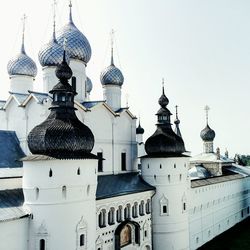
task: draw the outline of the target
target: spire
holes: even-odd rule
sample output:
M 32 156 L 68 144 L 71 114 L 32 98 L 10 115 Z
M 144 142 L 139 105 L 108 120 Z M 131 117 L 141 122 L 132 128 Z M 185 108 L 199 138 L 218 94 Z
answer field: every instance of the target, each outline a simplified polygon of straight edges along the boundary
M 25 23 L 27 18 L 28 17 L 24 14 L 21 20 L 22 20 L 23 25 L 22 32 L 22 40 L 21 49 L 21 53 L 25 54 L 24 40 L 25 28 Z
M 164 78 L 162 78 L 162 94 L 165 95 L 164 87 L 165 83 Z
M 72 14 L 72 1 L 70 0 L 69 3 L 69 22 L 72 23 L 73 23 Z
M 53 0 L 53 41 L 56 41 L 56 34 L 55 30 L 56 24 L 56 7 L 57 1 L 55 0 Z
M 111 65 L 114 66 L 113 52 L 114 42 L 114 30 L 112 29 L 110 34 L 111 44 Z
M 176 118 L 174 122 L 175 124 L 175 132 L 178 136 L 182 137 L 179 126 L 180 122 L 180 121 L 178 117 L 178 106 L 177 105 L 175 106 L 176 112 Z

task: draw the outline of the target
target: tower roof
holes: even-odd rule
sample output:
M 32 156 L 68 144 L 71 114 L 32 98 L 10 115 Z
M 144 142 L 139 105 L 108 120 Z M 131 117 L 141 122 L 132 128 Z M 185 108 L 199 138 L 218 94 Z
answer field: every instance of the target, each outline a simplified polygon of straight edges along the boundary
M 168 105 L 168 99 L 165 95 L 164 90 L 164 85 L 163 87 L 162 94 L 160 98 L 159 99 L 159 103 L 161 107 L 159 111 L 158 111 L 156 115 L 158 116 L 158 123 L 156 124 L 157 128 L 154 134 L 148 138 L 145 144 L 145 149 L 148 155 L 151 156 L 164 156 L 173 155 L 177 156 L 182 154 L 182 153 L 186 151 L 185 148 L 184 143 L 181 137 L 179 136 L 172 130 L 171 123 L 170 119 L 171 113 L 166 106 Z
M 69 58 L 73 59 L 77 59 L 82 61 L 86 64 L 88 63 L 91 57 L 92 51 L 91 52 L 91 47 L 88 40 L 84 35 L 75 25 L 72 18 L 72 5 L 70 1 L 69 8 L 69 22 L 63 27 L 59 30 L 57 34 L 58 38 L 58 43 L 62 45 L 63 45 L 65 39 L 67 39 L 67 52 L 69 56 Z
M 79 120 L 78 119 L 75 113 L 74 102 L 74 97 L 75 93 L 68 81 L 72 76 L 72 72 L 65 59 L 65 52 L 64 50 L 63 62 L 57 66 L 56 75 L 59 79 L 59 83 L 55 85 L 53 89 L 49 92 L 53 94 L 53 100 L 52 105 L 50 108 L 51 111 L 47 119 L 42 123 L 32 129 L 28 136 L 28 145 L 30 150 L 33 154 L 37 154 L 49 156 L 60 159 L 69 159 L 94 158 L 90 153 L 94 145 L 94 136 L 90 129 Z
M 24 14 L 23 21 L 23 27 L 22 38 L 21 49 L 19 53 L 17 55 L 10 59 L 7 65 L 7 69 L 8 73 L 10 76 L 17 75 L 21 75 L 35 77 L 37 73 L 37 68 L 35 63 L 26 53 L 24 43 L 25 25 L 25 21 L 26 17 Z
M 113 85 L 122 86 L 124 82 L 124 77 L 120 69 L 116 67 L 114 63 L 113 52 L 113 35 L 114 33 L 112 29 L 111 36 L 111 61 L 109 66 L 104 69 L 101 73 L 100 78 L 102 85 Z

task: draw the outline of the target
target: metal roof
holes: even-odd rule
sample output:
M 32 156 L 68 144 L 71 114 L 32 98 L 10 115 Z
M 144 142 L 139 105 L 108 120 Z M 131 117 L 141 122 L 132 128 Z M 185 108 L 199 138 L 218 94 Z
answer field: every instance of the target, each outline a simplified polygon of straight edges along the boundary
M 97 200 L 114 197 L 124 195 L 135 193 L 148 191 L 153 190 L 155 190 L 155 188 L 144 181 L 141 176 L 138 172 L 134 173 L 130 173 L 114 175 L 104 175 L 98 176 L 98 184 L 97 188 L 96 197 Z
M 25 155 L 20 146 L 20 143 L 14 131 L 0 130 L 0 153 L 1 151 L 0 158 L 0 168 L 9 168 L 22 167 L 22 162 L 17 160 L 23 157 L 25 156 Z
M 5 221 L 17 219 L 25 217 L 29 215 L 28 211 L 27 211 L 23 208 L 24 198 L 22 189 L 13 189 L 11 190 L 1 190 L 0 193 L 0 222 Z

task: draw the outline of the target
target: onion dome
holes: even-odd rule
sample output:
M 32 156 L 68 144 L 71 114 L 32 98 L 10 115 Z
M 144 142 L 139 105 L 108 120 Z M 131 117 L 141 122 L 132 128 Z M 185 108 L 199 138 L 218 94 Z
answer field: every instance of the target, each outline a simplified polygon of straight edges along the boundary
M 144 129 L 141 127 L 140 122 L 139 120 L 139 124 L 137 128 L 136 129 L 136 134 L 144 134 Z
M 201 131 L 200 136 L 203 141 L 213 141 L 215 137 L 215 131 L 209 127 L 208 123 L 205 128 Z
M 113 46 L 111 49 L 111 62 L 110 66 L 109 66 L 102 71 L 100 76 L 100 80 L 103 86 L 104 85 L 113 85 L 122 86 L 124 82 L 124 77 L 120 69 L 118 68 L 114 65 L 113 52 Z
M 171 113 L 166 106 L 169 102 L 168 98 L 165 95 L 164 90 L 164 86 L 163 88 L 163 92 L 160 98 L 159 99 L 159 103 L 161 107 L 157 114 L 156 114 L 158 118 L 158 123 L 156 124 L 157 128 L 155 132 L 152 136 L 148 138 L 145 144 L 145 149 L 148 155 L 151 156 L 161 157 L 162 156 L 179 156 L 184 152 L 186 151 L 185 148 L 184 144 L 183 139 L 179 136 L 172 130 L 171 123 L 170 119 Z
M 88 40 L 87 39 L 83 34 L 82 32 L 78 30 L 78 29 L 73 22 L 72 18 L 72 14 L 71 10 L 72 6 L 71 4 L 69 5 L 70 9 L 69 20 L 68 24 L 67 24 L 58 31 L 57 35 L 59 44 L 63 45 L 63 44 L 66 38 L 67 42 L 67 52 L 70 58 L 73 59 L 77 59 L 82 61 L 86 64 L 88 63 L 91 57 L 91 47 Z
M 56 67 L 56 75 L 60 80 L 50 92 L 53 96 L 52 106 L 50 108 L 50 113 L 47 119 L 42 123 L 32 129 L 28 136 L 28 145 L 31 153 L 49 156 L 59 159 L 73 159 L 92 158 L 96 157 L 90 153 L 94 145 L 94 136 L 90 129 L 79 120 L 75 114 L 74 101 L 74 97 L 76 94 L 68 81 L 72 76 L 72 72 L 66 61 L 65 54 L 64 50 L 63 62 Z
M 91 80 L 88 76 L 86 79 L 86 92 L 89 93 L 92 91 L 93 85 Z
M 24 36 L 23 34 L 21 50 L 20 53 L 15 56 L 11 59 L 10 60 L 7 65 L 7 69 L 9 76 L 17 75 L 21 75 L 35 77 L 37 74 L 37 67 L 34 61 L 26 54 L 24 46 Z

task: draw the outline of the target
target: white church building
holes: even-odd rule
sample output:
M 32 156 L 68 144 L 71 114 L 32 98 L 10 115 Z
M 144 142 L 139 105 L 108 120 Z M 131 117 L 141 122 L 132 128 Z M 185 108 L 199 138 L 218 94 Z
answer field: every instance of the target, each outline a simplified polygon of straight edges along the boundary
M 7 67 L 10 81 L 8 99 L 0 102 L 0 250 L 7 250 L 144 250 L 167 250 L 196 249 L 249 216 L 250 202 L 250 168 L 237 165 L 228 155 L 222 156 L 218 148 L 214 153 L 213 142 L 216 134 L 209 126 L 208 122 L 200 134 L 204 144 L 203 152 L 192 158 L 185 148 L 179 126 L 180 122 L 176 113 L 175 130 L 171 126 L 171 113 L 167 107 L 169 101 L 163 89 L 159 101 L 156 130 L 144 143 L 143 137 L 144 129 L 127 107 L 121 107 L 121 99 L 124 77 L 120 69 L 115 66 L 112 47 L 110 65 L 101 72 L 100 79 L 103 89 L 103 99 L 97 101 L 91 100 L 92 83 L 86 74 L 86 66 L 91 58 L 91 47 L 87 39 L 75 25 L 72 16 L 72 4 L 69 8 L 69 20 L 59 31 L 55 33 L 55 21 L 51 40 L 41 48 L 38 54 L 43 73 L 42 92 L 36 92 L 33 88 L 37 70 L 36 63 L 27 55 L 24 44 L 24 31 L 19 53 L 9 61 Z

